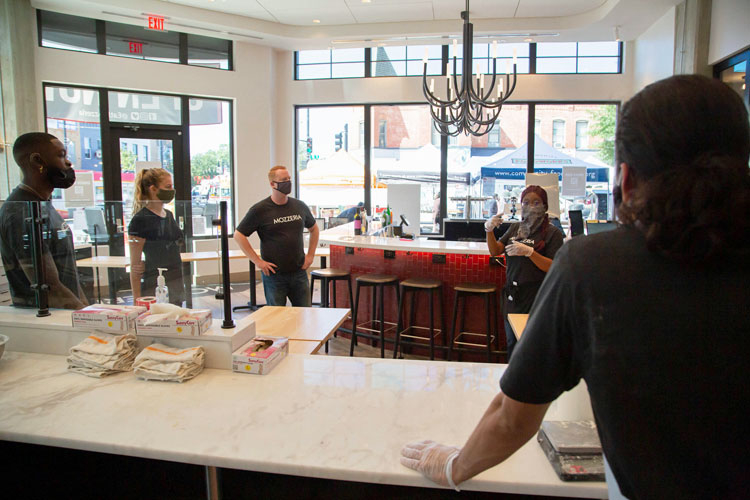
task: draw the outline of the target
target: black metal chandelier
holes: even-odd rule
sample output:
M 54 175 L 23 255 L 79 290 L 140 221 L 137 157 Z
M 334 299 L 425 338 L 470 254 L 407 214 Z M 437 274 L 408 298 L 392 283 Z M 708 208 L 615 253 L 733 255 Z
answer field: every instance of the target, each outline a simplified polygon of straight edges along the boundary
M 504 75 L 497 75 L 496 69 L 497 61 L 497 41 L 492 44 L 492 77 L 488 87 L 484 86 L 484 76 L 480 71 L 478 66 L 476 74 L 472 74 L 473 40 L 473 26 L 469 21 L 469 0 L 466 0 L 466 10 L 460 13 L 463 20 L 463 56 L 460 88 L 457 75 L 457 40 L 453 39 L 453 51 L 452 72 L 450 61 L 446 66 L 446 100 L 435 96 L 434 79 L 427 83 L 427 54 L 423 61 L 423 93 L 429 104 L 434 127 L 442 135 L 456 136 L 462 133 L 480 136 L 487 134 L 492 129 L 505 101 L 510 97 L 516 87 L 517 65 L 516 53 L 514 48 L 512 79 L 508 65 Z

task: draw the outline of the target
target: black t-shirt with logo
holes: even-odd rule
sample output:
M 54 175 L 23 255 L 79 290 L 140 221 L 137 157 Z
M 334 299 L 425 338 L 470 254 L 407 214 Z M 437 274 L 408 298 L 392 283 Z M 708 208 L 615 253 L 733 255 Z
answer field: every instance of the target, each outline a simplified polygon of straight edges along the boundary
M 517 242 L 533 247 L 543 238 L 546 244 L 537 252 L 543 256 L 553 259 L 558 250 L 562 247 L 564 240 L 563 235 L 552 225 L 548 224 L 545 231 L 541 227 L 524 239 L 517 238 L 517 234 L 521 223 L 513 223 L 499 240 L 506 247 L 512 243 Z M 507 262 L 506 278 L 508 283 L 522 285 L 533 283 L 542 283 L 547 273 L 537 267 L 527 256 L 506 256 Z
M 37 307 L 35 292 L 31 288 L 31 283 L 23 271 L 22 264 L 33 273 L 31 230 L 31 210 L 29 202 L 41 202 L 43 251 L 52 257 L 61 283 L 75 295 L 80 297 L 80 290 L 72 232 L 67 224 L 56 210 L 50 201 L 41 200 L 37 195 L 19 186 L 14 189 L 0 208 L 0 253 L 8 281 L 10 291 L 14 305 L 24 307 Z M 50 307 L 62 307 L 62 305 L 50 303 Z
M 261 258 L 265 261 L 273 263 L 277 266 L 276 272 L 290 272 L 297 271 L 302 267 L 305 258 L 303 236 L 303 229 L 312 227 L 315 223 L 315 219 L 305 203 L 289 196 L 287 203 L 283 205 L 276 205 L 270 196 L 251 207 L 236 229 L 246 237 L 257 231 L 261 242 Z
M 750 464 L 746 429 L 750 399 L 747 380 L 750 369 L 750 284 L 749 247 L 739 248 L 703 266 L 683 265 L 648 250 L 644 235 L 636 229 L 622 226 L 614 231 L 571 239 L 558 253 L 530 311 L 529 321 L 500 382 L 503 393 L 517 401 L 533 404 L 549 403 L 577 384 L 582 377 L 586 382 L 602 446 L 623 494 L 632 499 L 746 498 L 750 489 Z
M 145 239 L 143 250 L 145 258 L 145 269 L 142 290 L 143 295 L 152 295 L 157 284 L 158 268 L 168 269 L 163 273 L 168 289 L 170 302 L 180 304 L 184 298 L 184 287 L 180 251 L 184 242 L 184 236 L 177 223 L 171 211 L 165 209 L 165 216 L 161 217 L 147 208 L 143 208 L 133 216 L 128 227 L 129 235 Z

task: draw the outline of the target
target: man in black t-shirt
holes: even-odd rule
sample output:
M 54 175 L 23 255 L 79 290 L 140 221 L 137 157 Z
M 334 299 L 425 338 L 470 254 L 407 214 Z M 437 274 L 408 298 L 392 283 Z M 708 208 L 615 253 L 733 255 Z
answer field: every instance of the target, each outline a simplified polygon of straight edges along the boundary
M 268 173 L 269 182 L 272 189 L 271 196 L 259 202 L 252 207 L 237 227 L 234 236 L 235 240 L 246 255 L 261 271 L 267 305 L 285 306 L 287 298 L 297 307 L 307 307 L 311 306 L 309 283 L 306 269 L 312 264 L 319 237 L 319 229 L 311 212 L 304 202 L 288 196 L 291 191 L 291 176 L 284 166 L 275 166 Z M 255 251 L 247 238 L 257 230 L 261 242 L 260 257 Z M 303 231 L 304 227 L 310 231 L 309 247 L 306 255 L 304 251 Z
M 49 286 L 48 303 L 50 308 L 80 309 L 88 304 L 79 282 L 71 230 L 49 200 L 55 188 L 67 189 L 75 182 L 75 173 L 64 145 L 54 136 L 44 133 L 29 133 L 21 136 L 14 142 L 13 155 L 23 174 L 23 181 L 11 193 L 0 209 L 0 253 L 8 281 L 13 305 L 21 307 L 37 307 L 36 293 L 31 288 L 31 284 L 36 281 L 32 254 L 31 227 L 31 202 L 40 202 L 42 221 L 42 262 L 43 272 L 42 281 Z
M 750 212 L 750 125 L 744 104 L 737 94 L 722 82 L 697 75 L 678 75 L 648 86 L 622 107 L 616 133 L 617 183 L 612 194 L 622 228 L 572 240 L 559 251 L 533 305 L 523 335 L 500 382 L 501 392 L 497 394 L 462 450 L 429 441 L 407 444 L 402 451 L 402 463 L 445 485 L 454 486 L 509 457 L 536 433 L 551 401 L 585 379 L 602 447 L 621 492 L 630 499 L 747 498 L 750 487 L 750 464 L 746 426 L 750 401 L 747 378 L 750 371 L 750 266 L 750 222 L 744 215 Z

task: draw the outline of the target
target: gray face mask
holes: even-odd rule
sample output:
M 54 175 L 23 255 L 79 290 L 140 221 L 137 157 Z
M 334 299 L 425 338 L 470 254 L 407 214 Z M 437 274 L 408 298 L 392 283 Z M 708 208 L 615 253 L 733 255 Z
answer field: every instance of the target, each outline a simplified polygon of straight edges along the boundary
M 524 239 L 535 232 L 538 229 L 542 222 L 546 213 L 546 209 L 544 205 L 535 206 L 523 206 L 522 204 L 521 215 L 522 221 L 521 221 L 517 235 L 519 238 Z

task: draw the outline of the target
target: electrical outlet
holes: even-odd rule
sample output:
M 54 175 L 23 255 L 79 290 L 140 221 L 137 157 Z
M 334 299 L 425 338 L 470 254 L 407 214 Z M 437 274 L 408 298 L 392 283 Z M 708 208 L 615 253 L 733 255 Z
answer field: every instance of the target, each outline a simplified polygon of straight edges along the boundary
M 354 253 L 354 248 L 352 247 L 345 247 L 345 254 L 349 255 L 353 255 Z
M 387 259 L 395 259 L 396 255 L 396 252 L 393 250 L 384 250 L 384 258 Z
M 432 254 L 432 263 L 441 264 L 445 264 L 446 262 L 446 255 L 444 254 Z

